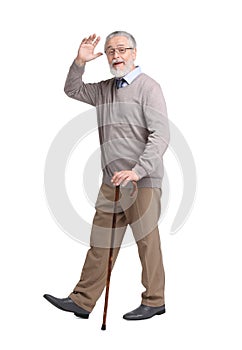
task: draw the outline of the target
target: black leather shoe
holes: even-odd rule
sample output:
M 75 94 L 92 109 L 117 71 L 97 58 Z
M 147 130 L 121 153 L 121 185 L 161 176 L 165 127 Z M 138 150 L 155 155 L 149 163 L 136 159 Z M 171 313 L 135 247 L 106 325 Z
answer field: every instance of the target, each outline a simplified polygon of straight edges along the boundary
M 73 302 L 71 298 L 67 297 L 67 298 L 60 299 L 45 293 L 43 297 L 47 300 L 53 305 L 58 308 L 64 311 L 71 312 L 72 312 L 78 317 L 88 319 L 89 317 L 90 312 L 87 311 L 79 306 Z
M 141 320 L 150 318 L 156 315 L 160 315 L 164 313 L 165 313 L 165 305 L 158 307 L 152 307 L 141 304 L 138 308 L 124 315 L 123 318 L 127 320 Z

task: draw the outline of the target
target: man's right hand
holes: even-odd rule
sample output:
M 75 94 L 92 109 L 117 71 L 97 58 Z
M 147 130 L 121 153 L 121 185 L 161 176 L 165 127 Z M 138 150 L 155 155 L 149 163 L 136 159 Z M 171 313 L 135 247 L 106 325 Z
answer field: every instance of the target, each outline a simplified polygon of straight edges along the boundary
M 76 57 L 75 61 L 77 65 L 82 66 L 87 62 L 92 60 L 104 54 L 100 52 L 95 54 L 94 55 L 94 50 L 100 40 L 100 36 L 96 37 L 96 34 L 93 34 L 88 37 L 83 39 L 79 48 L 77 57 Z

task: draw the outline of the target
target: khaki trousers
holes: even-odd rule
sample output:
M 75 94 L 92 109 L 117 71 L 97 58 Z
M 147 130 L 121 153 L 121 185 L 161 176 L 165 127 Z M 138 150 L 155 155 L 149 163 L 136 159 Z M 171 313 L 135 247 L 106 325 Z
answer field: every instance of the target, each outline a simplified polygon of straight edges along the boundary
M 141 279 L 145 290 L 142 294 L 141 303 L 148 306 L 162 306 L 164 303 L 164 295 L 165 277 L 162 258 L 159 233 L 157 224 L 160 216 L 160 204 L 161 190 L 158 188 L 138 188 L 134 196 L 131 198 L 132 188 L 120 187 L 120 199 L 117 203 L 116 218 L 116 222 L 113 263 L 114 264 L 118 255 L 123 238 L 128 224 L 131 226 L 132 232 L 137 244 L 139 256 L 142 267 L 142 274 Z M 112 224 L 114 208 L 115 188 L 102 183 L 95 206 L 96 212 L 93 221 L 91 234 L 90 245 L 82 271 L 80 279 L 73 291 L 69 296 L 75 303 L 90 312 L 91 312 L 105 287 L 106 281 L 112 230 Z

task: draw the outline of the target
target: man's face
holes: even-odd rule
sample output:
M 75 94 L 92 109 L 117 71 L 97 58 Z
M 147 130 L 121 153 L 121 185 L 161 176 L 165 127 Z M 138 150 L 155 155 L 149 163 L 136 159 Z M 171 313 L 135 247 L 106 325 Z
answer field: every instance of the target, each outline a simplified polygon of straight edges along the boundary
M 107 56 L 108 62 L 110 66 L 110 70 L 113 75 L 117 77 L 122 77 L 128 73 L 135 68 L 135 64 L 134 63 L 136 56 L 136 48 L 132 49 L 127 49 L 124 53 L 120 53 L 118 50 L 112 51 L 110 50 L 115 49 L 130 48 L 131 46 L 129 41 L 127 37 L 121 36 L 117 36 L 112 38 L 106 43 L 106 45 L 105 49 Z

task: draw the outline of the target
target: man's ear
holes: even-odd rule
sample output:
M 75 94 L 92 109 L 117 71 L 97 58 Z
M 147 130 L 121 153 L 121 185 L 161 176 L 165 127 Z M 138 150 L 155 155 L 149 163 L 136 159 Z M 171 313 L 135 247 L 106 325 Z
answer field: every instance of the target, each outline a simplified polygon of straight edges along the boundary
M 132 56 L 134 61 L 136 59 L 137 51 L 137 50 L 135 47 L 132 51 Z

